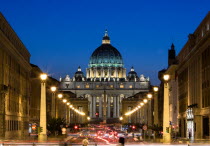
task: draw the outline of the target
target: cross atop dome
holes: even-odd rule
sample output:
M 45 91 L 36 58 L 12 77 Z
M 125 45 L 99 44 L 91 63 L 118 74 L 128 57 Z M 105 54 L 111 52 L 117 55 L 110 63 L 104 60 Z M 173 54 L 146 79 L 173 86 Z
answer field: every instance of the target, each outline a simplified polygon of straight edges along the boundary
M 78 70 L 79 71 L 81 71 L 81 67 L 79 65 Z
M 134 71 L 134 67 L 132 65 L 131 70 L 132 71 Z
M 102 41 L 102 44 L 110 44 L 110 37 L 109 39 L 107 28 L 105 31 L 105 34 Z

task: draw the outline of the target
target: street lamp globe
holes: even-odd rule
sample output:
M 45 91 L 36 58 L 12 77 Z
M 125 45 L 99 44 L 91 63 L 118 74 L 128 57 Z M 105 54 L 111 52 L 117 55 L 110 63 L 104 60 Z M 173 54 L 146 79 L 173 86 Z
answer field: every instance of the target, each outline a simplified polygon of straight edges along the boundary
M 142 102 L 139 104 L 142 106 L 145 104 Z
M 120 120 L 123 120 L 123 117 L 120 117 Z
M 58 94 L 58 98 L 62 98 L 64 96 L 62 94 Z
M 54 86 L 52 86 L 51 89 L 52 92 L 55 92 L 56 91 L 56 87 Z
M 150 100 L 152 98 L 152 94 L 150 93 L 148 93 L 147 96 Z
M 170 75 L 168 74 L 164 74 L 163 78 L 165 82 L 166 81 L 169 81 L 170 77 Z
M 146 99 L 144 99 L 143 102 L 146 103 L 149 101 Z
M 40 76 L 41 80 L 44 81 L 47 79 L 47 74 L 46 73 L 42 73 Z
M 87 120 L 90 120 L 90 117 L 87 117 Z
M 63 102 L 66 103 L 68 101 L 65 99 L 63 99 Z
M 68 106 L 71 108 L 74 106 L 70 105 Z
M 70 105 L 69 101 L 68 103 L 67 101 L 67 105 Z
M 158 92 L 159 88 L 156 86 L 154 86 L 153 89 L 154 92 Z

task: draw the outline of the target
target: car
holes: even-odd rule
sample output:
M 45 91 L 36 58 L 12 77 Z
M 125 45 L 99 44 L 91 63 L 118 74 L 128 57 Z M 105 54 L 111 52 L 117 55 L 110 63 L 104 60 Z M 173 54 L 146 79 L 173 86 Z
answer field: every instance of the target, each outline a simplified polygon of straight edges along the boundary
M 117 131 L 117 135 L 116 133 L 117 137 L 125 137 L 127 134 L 125 132 L 121 131 Z

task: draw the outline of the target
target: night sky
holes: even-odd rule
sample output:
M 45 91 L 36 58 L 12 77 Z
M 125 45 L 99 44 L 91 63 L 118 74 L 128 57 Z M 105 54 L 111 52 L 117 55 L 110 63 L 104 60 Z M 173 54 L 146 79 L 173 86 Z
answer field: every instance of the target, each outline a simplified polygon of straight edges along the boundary
M 68 73 L 71 78 L 76 71 L 79 65 L 85 73 L 89 60 L 92 53 L 97 47 L 101 45 L 101 41 L 106 28 L 111 40 L 111 44 L 119 50 L 124 60 L 125 67 L 129 72 L 132 65 L 138 75 L 143 74 L 149 76 L 153 85 L 159 84 L 158 76 L 158 71 L 167 68 L 167 52 L 173 42 L 177 53 L 180 51 L 188 39 L 188 34 L 193 33 L 210 9 L 210 0 L 122 0 L 0 0 L 0 10 L 17 34 L 31 54 L 31 63 L 39 66 L 45 72 L 58 79 L 60 75 L 63 77 Z

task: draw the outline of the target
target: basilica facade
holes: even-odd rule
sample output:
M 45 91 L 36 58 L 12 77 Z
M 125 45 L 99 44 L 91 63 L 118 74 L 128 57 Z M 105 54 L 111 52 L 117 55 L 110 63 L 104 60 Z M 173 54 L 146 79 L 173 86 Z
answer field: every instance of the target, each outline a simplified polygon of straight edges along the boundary
M 149 91 L 150 83 L 149 78 L 142 75 L 138 76 L 133 67 L 131 67 L 130 72 L 126 73 L 126 68 L 124 68 L 123 57 L 117 49 L 111 45 L 109 37 L 107 31 L 106 31 L 101 44 L 92 54 L 89 61 L 88 67 L 86 70 L 86 75 L 83 73 L 81 68 L 79 66 L 73 77 L 66 75 L 66 77 L 60 78 L 60 85 L 59 90 L 62 92 L 71 92 L 75 94 L 75 98 L 86 99 L 88 104 L 87 107 L 77 104 L 77 108 L 81 111 L 85 112 L 90 117 L 91 121 L 98 120 L 98 121 L 110 123 L 110 121 L 116 121 L 124 114 L 123 111 L 128 111 L 132 109 L 132 107 L 122 106 L 122 101 L 133 96 L 138 93 L 146 93 Z M 83 119 L 83 123 L 84 121 L 87 119 Z M 126 108 L 125 110 L 121 107 Z

